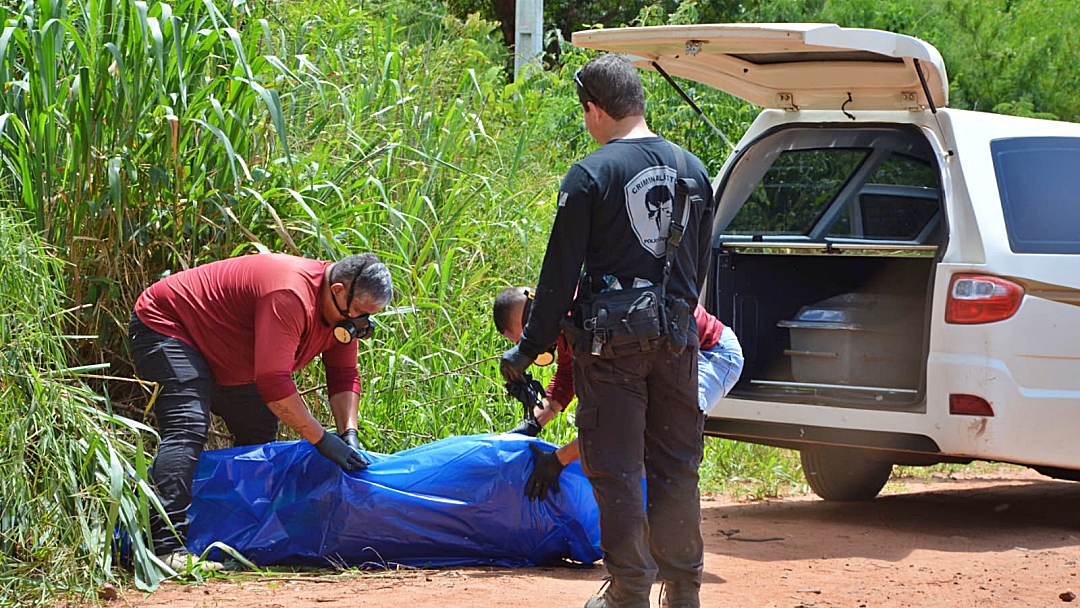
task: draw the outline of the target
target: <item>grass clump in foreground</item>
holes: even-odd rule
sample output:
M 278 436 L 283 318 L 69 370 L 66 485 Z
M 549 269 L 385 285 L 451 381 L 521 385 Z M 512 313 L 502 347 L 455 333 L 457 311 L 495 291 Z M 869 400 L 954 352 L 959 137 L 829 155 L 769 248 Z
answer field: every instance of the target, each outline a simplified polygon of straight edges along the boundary
M 58 596 L 85 598 L 115 576 L 114 529 L 127 532 L 143 528 L 151 507 L 145 477 L 147 463 L 140 433 L 153 432 L 139 423 L 110 413 L 109 403 L 83 386 L 75 375 L 83 370 L 65 368 L 71 338 L 63 335 L 65 298 L 62 267 L 26 225 L 16 222 L 9 211 L 0 208 L 0 606 L 9 602 L 21 605 L 42 604 Z M 157 583 L 162 576 L 140 535 L 132 534 L 136 580 L 144 589 Z

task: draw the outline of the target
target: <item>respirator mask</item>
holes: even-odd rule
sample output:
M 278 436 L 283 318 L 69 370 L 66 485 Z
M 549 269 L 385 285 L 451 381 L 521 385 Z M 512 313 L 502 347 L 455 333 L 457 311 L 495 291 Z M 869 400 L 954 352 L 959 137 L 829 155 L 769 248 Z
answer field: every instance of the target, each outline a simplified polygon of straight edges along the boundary
M 334 325 L 333 330 L 333 337 L 341 344 L 348 344 L 355 340 L 362 340 L 372 337 L 375 327 L 374 321 L 368 313 L 355 317 L 349 317 L 349 311 L 354 293 L 356 277 L 353 277 L 348 294 L 345 309 L 340 308 L 336 298 L 331 292 L 331 298 L 337 311 L 345 318 Z

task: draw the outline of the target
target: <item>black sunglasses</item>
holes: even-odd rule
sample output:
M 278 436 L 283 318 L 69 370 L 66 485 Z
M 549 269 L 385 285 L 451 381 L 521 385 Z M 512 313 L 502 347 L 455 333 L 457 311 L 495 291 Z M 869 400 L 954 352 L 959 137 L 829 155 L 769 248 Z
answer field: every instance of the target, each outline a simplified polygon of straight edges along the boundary
M 584 104 L 588 102 L 597 103 L 597 99 L 595 95 L 592 94 L 582 81 L 580 77 L 583 68 L 580 68 L 575 71 L 573 78 L 576 85 L 578 87 L 584 92 L 586 98 L 582 103 Z

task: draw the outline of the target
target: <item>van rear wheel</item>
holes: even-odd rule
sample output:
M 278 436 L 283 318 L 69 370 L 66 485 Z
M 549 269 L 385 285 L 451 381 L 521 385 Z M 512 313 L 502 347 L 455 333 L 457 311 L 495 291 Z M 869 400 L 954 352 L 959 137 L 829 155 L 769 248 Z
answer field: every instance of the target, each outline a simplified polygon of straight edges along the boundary
M 802 466 L 805 478 L 815 494 L 827 501 L 867 501 L 872 499 L 878 494 L 890 477 L 893 463 L 875 458 L 871 451 L 854 448 L 846 448 L 814 446 L 803 448 L 800 453 Z

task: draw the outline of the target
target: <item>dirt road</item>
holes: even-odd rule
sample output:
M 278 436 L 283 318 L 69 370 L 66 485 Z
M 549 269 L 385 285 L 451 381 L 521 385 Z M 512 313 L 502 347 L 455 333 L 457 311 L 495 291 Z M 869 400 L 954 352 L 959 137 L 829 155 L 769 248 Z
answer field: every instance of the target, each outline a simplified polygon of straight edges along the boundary
M 1029 471 L 1006 469 L 959 479 L 936 479 L 929 482 L 893 481 L 879 499 L 863 504 L 826 503 L 812 496 L 757 503 L 739 503 L 720 497 L 703 500 L 706 557 L 702 604 L 707 607 L 796 607 L 1059 606 L 1067 604 L 1060 596 L 1071 590 L 1080 595 L 1077 563 L 1080 559 L 1080 483 L 1054 481 Z M 603 566 L 587 568 L 475 569 L 339 575 L 314 578 L 230 578 L 199 585 L 168 585 L 148 597 L 130 590 L 115 605 L 150 607 L 267 607 L 310 608 L 314 606 L 579 608 L 601 585 Z M 738 538 L 782 538 L 760 542 L 734 540 Z

